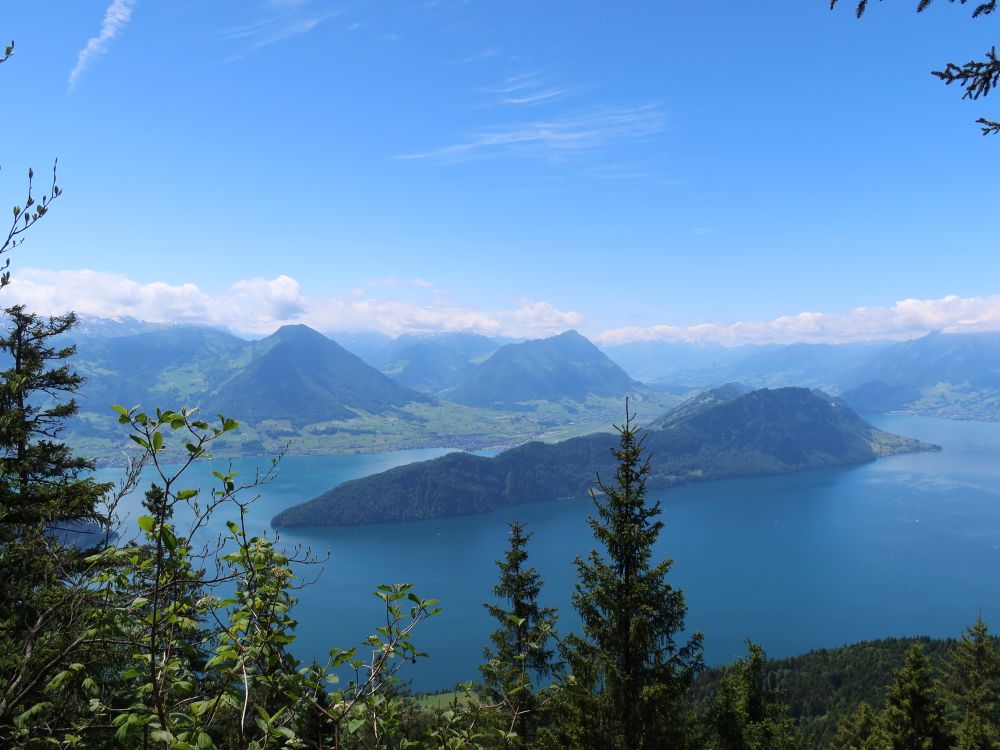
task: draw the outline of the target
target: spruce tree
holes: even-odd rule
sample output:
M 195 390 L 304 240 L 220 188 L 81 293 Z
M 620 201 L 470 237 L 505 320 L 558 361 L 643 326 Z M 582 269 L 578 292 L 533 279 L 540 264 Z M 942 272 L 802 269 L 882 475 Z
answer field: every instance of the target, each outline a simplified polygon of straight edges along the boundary
M 0 353 L 8 367 L 0 373 L 0 581 L 0 633 L 0 726 L 25 705 L 40 699 L 47 675 L 72 648 L 77 635 L 89 620 L 88 591 L 69 585 L 82 558 L 77 550 L 60 544 L 58 533 L 76 522 L 97 520 L 96 505 L 108 487 L 87 476 L 94 466 L 57 439 L 66 420 L 76 413 L 74 394 L 83 380 L 67 364 L 75 349 L 55 342 L 76 324 L 73 314 L 42 319 L 19 305 L 5 310 L 7 329 L 0 336 Z
M 955 84 L 963 91 L 962 99 L 977 100 L 990 94 L 1000 83 L 1000 59 L 995 45 L 980 58 L 961 64 L 949 63 L 941 70 L 931 71 L 933 75 L 948 85 Z M 967 0 L 957 0 L 962 6 L 968 4 L 973 7 L 972 18 L 984 18 L 992 15 L 998 10 L 998 0 L 977 0 L 971 3 Z M 1000 134 L 1000 121 L 981 117 L 976 122 L 980 124 L 983 135 Z M 869 0 L 857 0 L 855 11 L 858 18 L 863 16 L 869 5 Z M 932 5 L 935 0 L 918 0 L 916 9 L 919 14 Z M 839 0 L 830 0 L 831 9 L 835 7 Z M 948 0 L 954 4 L 956 0 Z
M 945 750 L 951 746 L 944 706 L 935 688 L 932 672 L 921 647 L 915 642 L 907 653 L 904 664 L 887 690 L 884 709 L 879 720 L 880 747 L 884 747 L 888 750 Z
M 682 747 L 686 741 L 688 709 L 685 698 L 692 679 L 702 666 L 702 637 L 699 632 L 686 641 L 681 640 L 686 610 L 684 594 L 665 580 L 673 562 L 668 559 L 653 564 L 653 548 L 663 528 L 660 502 L 648 503 L 645 486 L 650 469 L 650 456 L 643 457 L 643 443 L 626 402 L 625 423 L 617 428 L 620 445 L 611 451 L 618 462 L 614 483 L 608 484 L 599 477 L 591 494 L 598 516 L 587 519 L 602 550 L 593 549 L 586 559 L 576 558 L 578 580 L 572 601 L 581 618 L 582 633 L 566 638 L 564 652 L 574 678 L 567 696 L 576 705 L 573 713 L 580 724 L 577 741 L 586 747 L 634 750 L 641 748 Z
M 764 652 L 760 645 L 747 641 L 749 659 L 738 661 L 728 669 L 723 679 L 713 712 L 712 722 L 715 733 L 715 747 L 719 750 L 799 750 L 806 745 L 778 692 L 771 687 Z
M 509 545 L 504 559 L 496 561 L 501 576 L 492 590 L 499 603 L 484 605 L 497 622 L 499 627 L 490 635 L 490 644 L 484 650 L 484 663 L 480 668 L 488 696 L 502 707 L 510 717 L 510 730 L 517 733 L 521 745 L 533 736 L 540 704 L 536 692 L 545 680 L 552 676 L 555 669 L 553 648 L 549 646 L 557 616 L 555 608 L 539 606 L 539 599 L 543 582 L 536 568 L 527 565 L 528 558 L 527 545 L 532 536 L 519 521 L 510 524 Z
M 828 750 L 865 750 L 871 746 L 871 739 L 875 731 L 876 723 L 876 717 L 867 702 L 861 701 L 852 715 L 842 720 L 837 729 L 836 740 L 829 746 Z
M 0 338 L 0 349 L 10 366 L 0 373 L 0 532 L 9 536 L 15 528 L 33 527 L 43 524 L 54 526 L 69 522 L 96 519 L 95 508 L 105 488 L 86 475 L 94 468 L 92 462 L 74 455 L 70 448 L 57 439 L 66 421 L 77 413 L 77 404 L 72 397 L 82 384 L 82 378 L 70 368 L 68 360 L 75 352 L 75 346 L 58 346 L 57 339 L 69 332 L 77 321 L 73 314 L 46 318 L 27 312 L 21 304 L 4 310 L 9 328 Z M 58 400 L 68 395 L 68 400 Z
M 956 737 L 958 750 L 992 750 L 1000 747 L 1000 654 L 984 620 L 980 616 L 973 625 L 968 628 L 957 645 L 949 654 L 942 666 L 941 691 L 946 701 L 956 708 L 958 722 Z

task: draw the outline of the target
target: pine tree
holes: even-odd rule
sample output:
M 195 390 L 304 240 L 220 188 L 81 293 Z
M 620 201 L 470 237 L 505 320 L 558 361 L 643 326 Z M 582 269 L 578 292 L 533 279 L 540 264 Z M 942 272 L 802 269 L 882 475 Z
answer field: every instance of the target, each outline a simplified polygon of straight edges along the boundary
M 944 750 L 951 746 L 943 704 L 935 688 L 931 669 L 919 644 L 914 643 L 908 652 L 903 666 L 887 690 L 884 709 L 879 720 L 884 747 L 893 750 Z
M 961 640 L 948 656 L 942 666 L 941 692 L 947 702 L 955 706 L 958 714 L 958 724 L 956 736 L 958 750 L 992 750 L 1000 747 L 1000 654 L 983 618 L 979 617 L 976 621 L 962 636 Z
M 516 732 L 522 744 L 532 738 L 540 703 L 536 694 L 543 681 L 552 676 L 556 666 L 553 662 L 554 650 L 549 646 L 557 616 L 555 608 L 539 606 L 539 600 L 543 582 L 535 568 L 527 565 L 528 556 L 527 545 L 532 536 L 519 521 L 510 525 L 509 546 L 504 559 L 496 561 L 501 576 L 492 591 L 500 603 L 484 605 L 500 626 L 490 636 L 490 645 L 483 650 L 485 662 L 480 668 L 488 695 L 510 714 L 510 730 Z
M 653 565 L 653 548 L 663 528 L 660 503 L 647 503 L 646 483 L 650 468 L 650 457 L 643 458 L 643 443 L 627 404 L 625 423 L 618 427 L 619 447 L 611 450 L 618 462 L 614 484 L 607 484 L 598 477 L 596 490 L 590 491 L 598 516 L 587 519 L 603 551 L 592 550 L 587 559 L 576 558 L 578 580 L 572 600 L 581 618 L 582 634 L 569 636 L 565 642 L 565 656 L 572 671 L 573 689 L 567 693 L 576 704 L 575 714 L 580 724 L 579 741 L 587 747 L 633 750 L 640 748 L 682 747 L 687 735 L 687 709 L 685 697 L 692 680 L 702 665 L 702 637 L 699 632 L 685 642 L 677 641 L 684 628 L 686 606 L 683 592 L 665 581 L 673 561 L 667 559 Z

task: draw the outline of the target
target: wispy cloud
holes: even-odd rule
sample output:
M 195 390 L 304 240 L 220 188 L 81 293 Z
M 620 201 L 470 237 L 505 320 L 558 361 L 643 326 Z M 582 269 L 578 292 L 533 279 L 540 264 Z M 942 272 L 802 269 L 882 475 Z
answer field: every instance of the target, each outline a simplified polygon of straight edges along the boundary
M 497 50 L 489 48 L 467 57 L 456 60 L 451 64 L 456 65 L 464 65 L 482 62 L 495 58 L 497 54 Z
M 608 149 L 625 141 L 635 141 L 661 133 L 665 126 L 665 116 L 661 109 L 650 104 L 642 107 L 618 108 L 602 108 L 572 115 L 536 120 L 483 130 L 458 143 L 421 152 L 399 155 L 398 159 L 435 161 L 442 163 L 457 163 L 500 155 L 549 158 L 566 158 Z
M 221 35 L 231 40 L 242 42 L 244 46 L 239 52 L 229 57 L 226 62 L 235 62 L 248 56 L 263 48 L 310 32 L 325 22 L 342 14 L 340 9 L 330 9 L 319 12 L 307 12 L 308 0 L 269 0 L 267 6 L 282 8 L 285 12 L 246 24 L 231 27 L 223 30 Z
M 79 52 L 76 64 L 69 74 L 68 84 L 71 91 L 75 87 L 80 77 L 94 57 L 104 54 L 107 50 L 109 43 L 119 35 L 131 19 L 132 12 L 136 4 L 136 0 L 113 0 L 106 10 L 99 34 L 89 39 L 83 49 Z
M 554 85 L 552 77 L 539 70 L 510 75 L 498 84 L 478 88 L 478 92 L 496 97 L 490 104 L 524 107 L 546 103 L 569 96 L 579 91 L 579 87 L 567 87 Z
M 841 314 L 805 312 L 764 321 L 740 321 L 729 324 L 706 323 L 690 326 L 659 325 L 648 327 L 626 327 L 607 330 L 595 338 L 602 343 L 612 345 L 640 341 L 710 341 L 728 345 L 759 343 L 837 343 L 880 340 L 906 340 L 938 330 L 948 333 L 962 333 L 1000 331 L 1000 295 L 965 298 L 952 295 L 943 298 L 926 300 L 906 299 L 889 306 L 860 307 Z
M 13 303 L 22 303 L 40 314 L 59 314 L 70 310 L 100 317 L 129 316 L 152 322 L 201 324 L 225 327 L 245 335 L 267 335 L 284 324 L 303 323 L 324 332 L 377 331 L 393 335 L 411 332 L 464 331 L 519 337 L 545 337 L 583 324 L 582 313 L 560 310 L 545 301 L 524 300 L 509 308 L 490 310 L 455 303 L 436 290 L 422 301 L 368 295 L 363 289 L 354 289 L 338 297 L 306 298 L 296 280 L 284 274 L 272 279 L 244 279 L 232 284 L 229 289 L 212 295 L 194 284 L 140 283 L 119 274 L 82 270 L 53 271 L 23 268 L 8 289 Z M 394 283 L 421 287 L 434 285 L 418 278 Z M 391 280 L 383 280 L 385 288 L 394 286 Z
M 501 83 L 489 86 L 481 87 L 477 90 L 484 93 L 493 94 L 510 94 L 536 88 L 542 84 L 543 78 L 542 79 L 543 72 L 539 70 L 535 70 L 516 74 L 506 77 Z

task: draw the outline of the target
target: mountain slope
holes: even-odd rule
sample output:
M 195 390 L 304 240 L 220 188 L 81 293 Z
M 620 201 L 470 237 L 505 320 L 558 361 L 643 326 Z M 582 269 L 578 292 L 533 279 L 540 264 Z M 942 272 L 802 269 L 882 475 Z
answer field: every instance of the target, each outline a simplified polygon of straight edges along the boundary
M 274 334 L 256 343 L 249 363 L 220 385 L 208 399 L 213 411 L 237 415 L 242 420 L 254 423 L 264 419 L 289 421 L 295 427 L 356 416 L 358 410 L 378 415 L 412 402 L 430 402 L 428 397 L 401 386 L 331 340 L 306 326 L 284 326 Z
M 719 387 L 708 390 L 686 400 L 649 424 L 647 429 L 663 429 L 715 406 L 726 404 L 746 394 L 750 390 L 740 383 L 729 383 Z
M 881 433 L 836 399 L 801 388 L 754 391 L 727 401 L 705 399 L 675 419 L 647 432 L 646 447 L 653 455 L 650 487 L 663 487 L 694 480 L 781 473 L 869 462 L 883 453 L 934 449 L 926 444 Z M 275 526 L 351 525 L 432 518 L 488 512 L 502 505 L 582 497 L 592 485 L 596 474 L 609 475 L 615 468 L 610 451 L 615 437 L 602 432 L 554 444 L 528 443 L 490 458 L 458 453 L 430 461 L 412 464 L 340 485 L 310 501 L 288 509 L 272 519 Z
M 565 399 L 581 402 L 591 395 L 601 397 L 622 397 L 639 385 L 585 337 L 571 330 L 557 336 L 503 346 L 488 359 L 473 370 L 457 388 L 446 395 L 449 400 L 472 406 L 512 406 L 532 401 L 558 401 Z
M 235 371 L 249 343 L 230 334 L 208 328 L 191 326 L 177 326 L 162 330 L 136 334 L 105 337 L 84 336 L 77 339 L 78 352 L 73 364 L 86 380 L 77 397 L 82 410 L 110 415 L 110 406 L 115 403 L 129 407 L 140 403 L 146 408 L 202 405 L 208 393 Z

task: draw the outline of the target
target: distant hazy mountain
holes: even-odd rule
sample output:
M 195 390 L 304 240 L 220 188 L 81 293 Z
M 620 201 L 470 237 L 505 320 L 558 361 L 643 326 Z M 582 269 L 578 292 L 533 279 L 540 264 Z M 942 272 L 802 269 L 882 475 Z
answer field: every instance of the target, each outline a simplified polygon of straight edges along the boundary
M 697 350 L 690 344 L 670 344 L 674 352 L 680 352 L 669 365 L 664 361 L 657 365 L 653 359 L 644 362 L 645 373 L 659 372 L 666 373 L 653 378 L 658 382 L 701 387 L 708 387 L 725 382 L 742 382 L 754 388 L 796 386 L 819 387 L 836 393 L 855 382 L 857 372 L 867 361 L 890 345 L 881 341 L 832 345 L 828 344 L 754 345 L 715 350 L 709 348 Z M 668 357 L 670 349 L 648 349 L 648 353 Z M 698 361 L 709 356 L 713 360 L 709 365 L 698 365 Z M 605 351 L 613 358 L 618 354 L 617 348 Z
M 800 344 L 760 347 L 741 347 L 719 352 L 708 346 L 694 350 L 690 344 L 657 346 L 647 345 L 632 350 L 652 359 L 639 360 L 646 373 L 671 371 L 662 381 L 680 387 L 708 387 L 725 381 L 737 381 L 753 387 L 809 386 L 841 395 L 846 402 L 862 413 L 900 411 L 962 419 L 1000 420 L 1000 333 L 962 334 L 933 333 L 911 341 L 838 344 Z M 697 361 L 700 356 L 714 356 L 718 361 L 708 367 L 677 370 L 676 363 Z M 626 347 L 607 347 L 608 354 L 628 363 Z M 674 355 L 673 365 L 664 358 Z
M 756 391 L 729 399 L 736 389 L 729 389 L 675 410 L 673 418 L 658 420 L 659 428 L 647 431 L 646 447 L 654 455 L 650 487 L 664 487 L 688 481 L 789 472 L 862 463 L 888 453 L 934 449 L 928 445 L 878 431 L 839 400 L 801 388 Z M 293 507 L 276 516 L 271 523 L 279 527 L 365 524 L 423 519 L 488 512 L 500 506 L 584 496 L 598 472 L 609 477 L 615 466 L 608 449 L 614 444 L 614 436 L 601 433 L 550 444 L 532 442 L 504 452 L 492 459 L 459 452 L 430 461 L 412 464 L 341 485 L 308 502 Z
M 128 316 L 107 318 L 83 314 L 77 314 L 77 324 L 70 335 L 74 338 L 92 337 L 105 338 L 133 335 L 178 327 L 190 327 L 167 323 L 156 323 L 145 321 Z
M 1000 419 L 1000 333 L 962 334 L 933 333 L 918 339 L 891 345 L 869 359 L 853 373 L 853 385 L 843 391 L 843 398 L 855 408 L 868 412 L 903 410 L 924 414 L 961 418 Z
M 488 337 L 472 333 L 437 333 L 433 334 L 405 334 L 388 344 L 374 356 L 373 364 L 395 380 L 409 387 L 428 393 L 436 393 L 456 386 L 473 371 L 478 364 L 501 346 L 497 341 Z
M 693 372 L 700 373 L 696 380 L 703 382 L 707 376 L 709 383 L 723 382 L 718 374 L 733 364 L 758 352 L 779 349 L 780 345 L 727 347 L 709 342 L 670 342 L 652 341 L 603 346 L 602 350 L 632 377 L 643 382 L 681 382 L 680 374 Z
M 382 352 L 393 343 L 394 339 L 388 335 L 372 332 L 332 332 L 327 334 L 329 338 L 335 341 L 368 364 L 379 369 Z
M 462 404 L 487 407 L 501 406 L 508 407 L 531 401 L 558 401 L 564 399 L 583 401 L 590 395 L 605 397 L 617 397 L 626 395 L 638 386 L 625 372 L 587 339 L 574 330 L 556 336 L 503 346 L 477 367 L 452 391 L 445 395 L 448 399 Z

